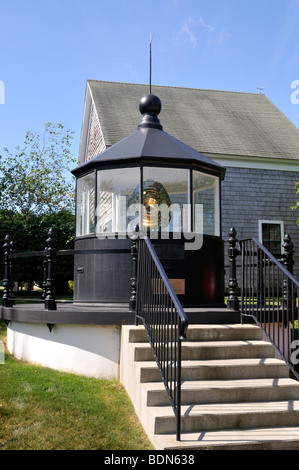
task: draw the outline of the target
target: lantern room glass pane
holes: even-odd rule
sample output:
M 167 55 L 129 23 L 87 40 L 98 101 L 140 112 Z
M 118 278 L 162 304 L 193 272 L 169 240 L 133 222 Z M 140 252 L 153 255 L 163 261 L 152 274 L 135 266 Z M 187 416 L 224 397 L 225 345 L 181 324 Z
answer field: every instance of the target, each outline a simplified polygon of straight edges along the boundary
M 152 230 L 158 230 L 173 232 L 190 231 L 191 227 L 189 204 L 189 179 L 190 171 L 186 169 L 180 169 L 153 167 L 143 167 L 143 190 L 142 201 L 146 210 L 143 215 L 143 227 Z
M 77 187 L 76 210 L 76 235 L 81 236 L 90 234 L 94 233 L 95 225 L 95 175 L 96 174 L 92 173 L 77 179 Z
M 204 235 L 211 235 L 220 236 L 220 205 L 219 182 L 219 178 L 212 175 L 210 175 L 197 171 L 193 171 L 193 203 L 194 225 L 194 231 L 199 234 L 202 230 Z M 197 205 L 202 205 L 202 211 L 196 211 L 195 209 Z
M 124 168 L 98 171 L 97 182 L 97 233 L 114 232 L 118 232 L 125 233 L 131 229 L 130 224 L 135 216 L 128 208 L 135 204 L 139 204 L 140 168 L 135 167 L 133 168 Z

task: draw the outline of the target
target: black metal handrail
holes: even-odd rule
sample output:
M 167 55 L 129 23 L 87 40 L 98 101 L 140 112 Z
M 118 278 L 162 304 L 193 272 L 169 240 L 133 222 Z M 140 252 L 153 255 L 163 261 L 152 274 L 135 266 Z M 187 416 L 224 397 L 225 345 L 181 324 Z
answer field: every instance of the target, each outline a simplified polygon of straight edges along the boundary
M 288 269 L 292 266 L 292 261 L 287 252 L 283 256 L 285 267 L 255 238 L 240 241 L 241 267 L 242 274 L 241 289 L 241 321 L 245 317 L 252 317 L 260 327 L 279 353 L 289 366 L 295 376 L 299 379 L 297 368 L 298 359 L 294 350 L 298 345 L 297 341 L 298 337 L 298 311 L 299 283 Z
M 176 436 L 178 441 L 180 440 L 181 430 L 181 346 L 182 340 L 186 338 L 186 334 L 188 325 L 188 319 L 176 295 L 151 242 L 148 238 L 140 239 L 137 242 L 138 261 L 137 280 L 136 325 L 140 319 L 144 326 L 156 360 L 162 379 L 176 418 Z

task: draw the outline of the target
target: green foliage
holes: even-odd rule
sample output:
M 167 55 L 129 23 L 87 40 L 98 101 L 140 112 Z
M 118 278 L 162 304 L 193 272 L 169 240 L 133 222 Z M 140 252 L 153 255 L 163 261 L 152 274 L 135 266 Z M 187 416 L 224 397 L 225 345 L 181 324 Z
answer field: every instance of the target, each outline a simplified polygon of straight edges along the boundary
M 296 204 L 290 208 L 294 210 L 299 209 L 299 199 L 296 202 Z M 295 182 L 296 194 L 297 195 L 299 195 L 299 182 L 297 182 L 296 184 Z M 299 220 L 298 218 L 297 223 L 299 226 Z
M 0 244 L 7 234 L 11 235 L 17 252 L 32 251 L 41 251 L 45 248 L 48 230 L 52 227 L 57 229 L 57 249 L 72 249 L 74 237 L 74 216 L 75 200 L 74 181 L 69 168 L 70 164 L 75 162 L 70 149 L 73 132 L 66 130 L 62 124 L 46 123 L 43 134 L 27 131 L 23 148 L 17 147 L 13 153 L 4 147 L 4 154 L 0 156 Z M 43 276 L 43 258 L 35 258 L 17 259 L 15 263 L 14 277 L 17 282 L 37 282 L 41 287 Z M 63 293 L 67 291 L 67 281 L 73 279 L 73 256 L 61 257 L 57 260 L 56 281 L 57 290 Z
M 33 251 L 41 251 L 45 248 L 48 231 L 51 227 L 55 228 L 57 233 L 57 238 L 56 249 L 73 249 L 74 245 L 74 214 L 70 211 L 62 210 L 56 213 L 38 214 L 30 213 L 26 215 L 9 211 L 0 211 L 0 241 L 4 239 L 6 234 L 10 234 L 14 243 L 14 248 L 16 252 Z M 41 287 L 43 278 L 43 258 L 37 257 L 32 258 L 15 259 L 14 277 L 17 282 L 37 282 Z M 65 293 L 67 290 L 67 282 L 73 279 L 73 256 L 59 256 L 56 262 L 56 293 Z
M 52 123 L 46 123 L 43 135 L 27 131 L 23 148 L 17 147 L 13 153 L 4 147 L 4 155 L 0 156 L 0 210 L 8 210 L 25 215 L 33 213 L 40 214 L 47 212 L 54 213 L 66 208 L 74 211 L 74 180 L 70 173 L 69 165 L 75 161 L 71 153 L 70 148 L 73 132 L 66 130 L 62 124 L 53 125 Z

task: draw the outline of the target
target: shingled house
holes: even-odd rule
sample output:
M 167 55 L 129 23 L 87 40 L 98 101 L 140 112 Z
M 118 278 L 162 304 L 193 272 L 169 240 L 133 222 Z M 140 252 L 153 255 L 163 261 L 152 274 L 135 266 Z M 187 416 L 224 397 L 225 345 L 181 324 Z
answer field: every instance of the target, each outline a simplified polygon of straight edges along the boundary
M 296 249 L 294 274 L 299 279 L 299 229 L 296 224 L 298 212 L 290 210 L 296 199 L 295 182 L 299 180 L 299 131 L 273 103 L 263 94 L 233 92 L 162 86 L 154 86 L 153 91 L 162 101 L 161 117 L 165 131 L 225 167 L 226 175 L 221 187 L 222 217 L 222 237 L 226 240 L 231 226 L 236 228 L 238 238 L 257 237 L 271 252 L 279 257 L 282 251 L 283 235 L 290 232 Z M 135 131 L 138 118 L 138 102 L 141 96 L 148 93 L 148 85 L 87 80 L 79 159 L 79 163 L 83 163 Z

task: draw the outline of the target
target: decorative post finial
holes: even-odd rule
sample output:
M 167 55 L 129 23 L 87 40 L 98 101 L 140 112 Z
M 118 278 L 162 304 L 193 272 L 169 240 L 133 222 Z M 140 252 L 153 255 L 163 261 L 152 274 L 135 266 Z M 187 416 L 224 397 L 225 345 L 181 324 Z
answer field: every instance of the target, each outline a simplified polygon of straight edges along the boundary
M 158 117 L 159 113 L 161 112 L 162 106 L 161 100 L 156 95 L 148 94 L 143 96 L 139 102 L 139 110 L 142 115 L 138 128 L 155 128 L 163 131 L 163 128 Z
M 45 302 L 45 309 L 50 310 L 56 310 L 57 306 L 56 307 L 55 291 L 54 268 L 54 260 L 56 252 L 55 246 L 56 240 L 56 232 L 54 228 L 50 228 L 48 232 L 48 237 L 46 241 L 47 246 L 46 247 L 47 274 L 46 284 L 45 287 L 46 291 Z
M 12 239 L 10 234 L 5 235 L 5 242 L 3 246 L 4 250 L 4 281 L 3 279 L 4 292 L 2 298 L 2 306 L 7 307 L 12 307 L 15 303 L 13 291 L 12 267 L 12 261 L 9 255 L 13 252 L 13 244 Z
M 137 234 L 136 235 L 132 237 L 131 253 L 132 263 L 132 267 L 131 288 L 131 294 L 129 304 L 129 310 L 133 312 L 137 311 L 136 310 L 137 290 L 137 269 L 138 251 L 137 244 L 139 228 L 138 224 L 133 231 Z
M 283 257 L 283 264 L 286 270 L 293 274 L 293 270 L 294 260 L 293 256 L 295 251 L 291 236 L 287 233 L 284 237 L 284 241 L 283 246 L 284 250 Z M 292 282 L 285 278 L 283 282 L 283 306 L 289 309 L 296 305 L 296 297 L 292 291 Z
M 284 265 L 287 270 L 292 274 L 293 274 L 293 266 L 294 264 L 293 255 L 295 251 L 291 236 L 287 233 L 284 237 L 284 242 L 283 244 L 284 252 L 283 256 L 284 260 Z
M 230 262 L 229 290 L 229 295 L 227 303 L 227 308 L 230 310 L 239 311 L 239 300 L 237 295 L 237 291 L 238 285 L 236 275 L 236 257 L 241 253 L 236 247 L 237 242 L 238 244 L 238 240 L 236 237 L 237 233 L 235 228 L 231 228 L 229 232 L 229 241 L 228 239 L 229 247 L 228 254 Z

